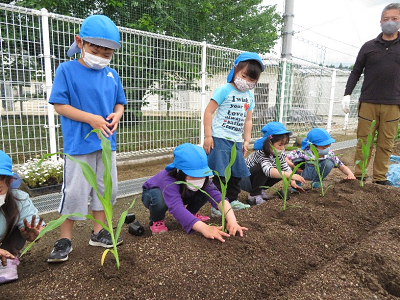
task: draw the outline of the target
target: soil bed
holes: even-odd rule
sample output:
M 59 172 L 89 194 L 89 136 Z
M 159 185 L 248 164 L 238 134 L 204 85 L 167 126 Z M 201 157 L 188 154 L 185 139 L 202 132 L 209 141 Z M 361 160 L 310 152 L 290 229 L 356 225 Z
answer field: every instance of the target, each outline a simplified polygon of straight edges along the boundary
M 322 198 L 319 190 L 310 190 L 302 194 L 292 194 L 287 211 L 281 211 L 282 201 L 275 196 L 264 204 L 236 212 L 239 223 L 249 228 L 244 237 L 229 237 L 225 243 L 206 239 L 197 233 L 187 235 L 176 221 L 168 214 L 166 221 L 169 233 L 151 236 L 148 223 L 149 214 L 144 208 L 139 198 L 132 211 L 136 214 L 136 218 L 145 228 L 145 235 L 138 237 L 129 234 L 127 224 L 123 227 L 122 236 L 125 242 L 118 249 L 122 268 L 117 270 L 112 254 L 107 255 L 104 266 L 99 265 L 103 249 L 88 246 L 92 223 L 88 221 L 75 223 L 73 240 L 74 250 L 70 255 L 69 261 L 59 264 L 48 264 L 46 260 L 59 233 L 58 229 L 48 234 L 24 256 L 19 267 L 19 281 L 0 286 L 1 299 L 398 299 L 400 295 L 400 188 L 375 185 L 369 181 L 361 188 L 358 181 L 342 181 L 343 175 L 336 168 L 328 177 L 327 183 L 333 185 Z M 159 165 L 134 166 L 135 172 L 150 176 L 166 166 L 164 162 Z M 342 160 L 353 169 L 354 148 L 340 151 Z M 117 215 L 129 206 L 134 197 L 118 200 L 115 211 Z M 200 212 L 209 216 L 211 208 L 207 205 Z M 129 168 L 120 169 L 120 176 L 128 176 Z M 44 215 L 46 220 L 55 219 L 58 213 Z M 394 154 L 400 155 L 400 149 L 397 144 Z M 208 223 L 219 223 L 221 219 L 215 218 Z M 240 197 L 243 201 L 248 195 L 243 192 Z

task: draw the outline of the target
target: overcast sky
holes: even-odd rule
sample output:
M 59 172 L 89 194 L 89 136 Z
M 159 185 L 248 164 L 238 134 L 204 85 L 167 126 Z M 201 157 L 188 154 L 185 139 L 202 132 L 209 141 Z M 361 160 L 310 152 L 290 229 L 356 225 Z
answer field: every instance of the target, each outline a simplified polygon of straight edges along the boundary
M 354 64 L 357 54 L 360 48 L 365 42 L 374 38 L 381 32 L 380 23 L 381 12 L 385 6 L 394 1 L 380 0 L 294 0 L 294 11 L 293 28 L 295 32 L 292 51 L 293 56 L 299 58 L 309 61 L 326 65 L 343 63 L 345 65 L 350 65 Z M 263 5 L 272 5 L 277 4 L 277 12 L 284 12 L 285 0 L 264 0 Z M 280 55 L 280 44 L 273 50 Z

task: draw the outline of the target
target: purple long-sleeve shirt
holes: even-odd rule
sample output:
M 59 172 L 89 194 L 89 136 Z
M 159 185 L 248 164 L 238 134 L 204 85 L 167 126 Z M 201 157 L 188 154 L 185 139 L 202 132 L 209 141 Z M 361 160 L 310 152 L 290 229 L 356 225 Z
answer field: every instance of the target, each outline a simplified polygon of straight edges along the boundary
M 167 205 L 169 211 L 180 224 L 187 233 L 191 231 L 194 224 L 199 220 L 191 213 L 187 210 L 183 202 L 183 200 L 179 192 L 180 188 L 179 184 L 172 184 L 178 180 L 168 175 L 168 171 L 162 170 L 157 174 L 149 179 L 143 184 L 143 188 L 147 189 L 158 188 L 163 192 L 165 204 Z M 214 208 L 218 209 L 217 204 L 221 202 L 221 194 L 212 182 L 210 179 L 207 184 L 201 189 L 208 193 L 212 198 L 209 199 L 209 201 Z M 191 191 L 193 195 L 196 193 Z M 212 200 L 214 199 L 217 203 Z

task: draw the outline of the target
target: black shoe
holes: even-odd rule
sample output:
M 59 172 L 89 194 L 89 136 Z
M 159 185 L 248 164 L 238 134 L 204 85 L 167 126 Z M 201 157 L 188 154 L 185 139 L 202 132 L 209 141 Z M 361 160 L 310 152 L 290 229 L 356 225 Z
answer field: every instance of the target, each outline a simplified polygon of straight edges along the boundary
M 280 190 L 275 194 L 277 194 L 279 198 L 283 199 L 284 195 L 284 190 L 282 190 L 284 189 Z M 292 190 L 288 189 L 286 197 L 286 200 L 289 200 L 290 198 L 291 191 Z
M 96 234 L 94 234 L 93 230 L 92 233 L 90 241 L 89 240 L 89 245 L 94 246 L 100 246 L 106 248 L 112 248 L 113 246 L 111 236 L 109 232 L 103 229 L 102 229 Z M 123 241 L 121 237 L 119 237 L 116 244 L 117 246 L 121 244 L 122 244 Z
M 68 254 L 73 250 L 72 245 L 72 241 L 66 238 L 62 238 L 62 239 L 57 240 L 54 245 L 54 247 L 48 258 L 47 262 L 60 262 L 67 261 L 68 259 Z
M 384 181 L 374 181 L 374 183 L 382 185 L 393 186 L 393 183 L 391 181 L 387 180 L 382 180 Z
M 362 177 L 356 177 L 357 180 L 361 181 Z M 366 177 L 365 178 L 364 176 L 363 181 L 366 182 Z

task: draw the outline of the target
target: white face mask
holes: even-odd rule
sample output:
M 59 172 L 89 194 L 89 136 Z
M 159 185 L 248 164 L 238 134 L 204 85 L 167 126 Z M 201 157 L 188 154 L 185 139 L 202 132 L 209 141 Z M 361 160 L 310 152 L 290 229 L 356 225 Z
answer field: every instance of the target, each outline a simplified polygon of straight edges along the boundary
M 6 194 L 2 194 L 4 195 L 0 195 L 0 207 L 4 205 L 6 196 Z
M 254 88 L 256 84 L 256 83 L 246 81 L 246 80 L 240 77 L 236 77 L 234 80 L 234 82 L 236 86 L 239 91 L 244 92 Z
M 82 48 L 82 52 L 84 55 L 82 58 L 89 68 L 97 70 L 100 70 L 104 68 L 110 64 L 111 59 L 107 59 L 88 53 L 84 51 L 84 48 Z
M 194 186 L 188 185 L 187 184 L 187 188 L 192 191 L 196 191 L 199 189 L 197 188 L 202 188 L 204 184 L 206 178 L 204 176 L 204 178 L 193 180 L 186 180 L 186 182 L 191 184 Z

